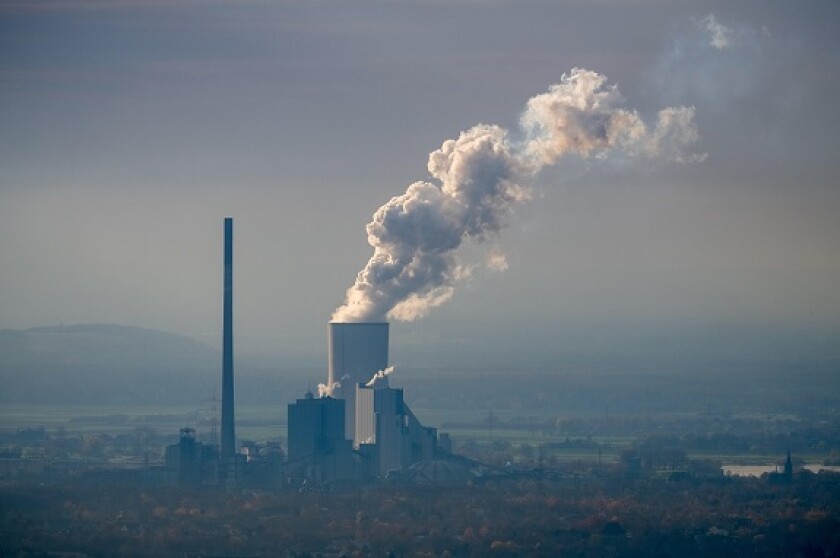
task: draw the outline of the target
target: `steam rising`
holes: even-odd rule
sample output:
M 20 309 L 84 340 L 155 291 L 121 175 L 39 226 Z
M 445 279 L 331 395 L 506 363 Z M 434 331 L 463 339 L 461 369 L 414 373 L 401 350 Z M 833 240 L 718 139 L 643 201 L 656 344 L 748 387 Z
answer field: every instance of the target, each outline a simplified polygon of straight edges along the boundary
M 714 15 L 710 13 L 699 22 L 709 34 L 709 44 L 719 50 L 725 49 L 732 46 L 734 39 L 734 35 L 733 30 L 718 22 Z
M 331 384 L 319 383 L 317 389 L 319 398 L 328 397 L 334 397 L 339 398 L 343 396 L 342 389 L 342 382 L 349 380 L 349 375 L 343 375 L 340 382 L 337 381 Z M 388 377 L 394 372 L 394 366 L 390 366 L 382 370 L 375 372 L 369 381 L 364 385 L 367 387 L 388 387 Z
M 394 371 L 394 367 L 391 366 L 376 372 L 372 377 L 365 385 L 367 387 L 388 387 L 388 376 Z
M 318 395 L 319 398 L 329 397 L 333 397 L 334 395 L 338 395 L 338 389 L 339 391 L 342 385 L 338 382 L 334 382 L 331 386 L 323 383 L 319 383 L 317 387 Z
M 330 384 L 319 383 L 317 387 L 318 395 L 319 398 L 328 397 L 334 397 L 338 398 L 342 397 L 342 382 L 349 380 L 349 375 L 342 375 L 341 381 L 337 381 Z
M 354 285 L 347 290 L 345 303 L 332 315 L 332 321 L 345 322 L 383 321 L 389 319 L 409 321 L 423 316 L 431 309 L 450 300 L 456 283 L 468 275 L 471 269 L 458 260 L 458 250 L 466 239 L 480 244 L 489 240 L 502 229 L 513 207 L 529 199 L 529 192 L 519 183 L 567 155 L 604 158 L 613 153 L 634 157 L 655 158 L 678 162 L 702 161 L 705 156 L 686 152 L 697 137 L 693 107 L 670 107 L 659 111 L 654 128 L 650 130 L 636 112 L 620 108 L 624 101 L 616 86 L 607 84 L 605 76 L 589 70 L 575 68 L 547 91 L 530 99 L 520 121 L 523 141 L 513 142 L 505 128 L 481 124 L 461 133 L 457 139 L 446 141 L 429 156 L 428 170 L 436 182 L 416 182 L 377 210 L 367 227 L 368 241 L 375 251 L 364 268 L 358 274 Z M 493 254 L 488 260 L 490 266 L 501 270 L 507 265 L 502 254 Z

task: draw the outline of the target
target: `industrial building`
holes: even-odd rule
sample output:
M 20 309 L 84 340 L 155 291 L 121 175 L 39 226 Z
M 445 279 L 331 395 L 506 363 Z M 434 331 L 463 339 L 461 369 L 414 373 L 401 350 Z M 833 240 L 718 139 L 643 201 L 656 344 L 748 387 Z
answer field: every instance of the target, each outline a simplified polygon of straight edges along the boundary
M 361 440 L 355 439 L 355 386 L 359 383 L 367 383 L 375 373 L 388 367 L 389 355 L 389 323 L 343 323 L 333 322 L 328 325 L 328 385 L 332 390 L 334 396 L 345 400 L 345 432 L 348 439 L 352 439 L 356 448 Z
M 402 471 L 417 462 L 434 459 L 437 447 L 437 429 L 422 426 L 405 402 L 402 389 L 390 388 L 386 377 L 379 382 L 371 382 L 367 384 L 357 384 L 356 395 L 356 437 L 360 442 L 358 448 L 361 454 L 366 456 L 373 474 L 384 477 L 393 471 Z
M 216 445 L 206 445 L 196 440 L 196 433 L 194 429 L 187 427 L 180 430 L 179 443 L 165 447 L 165 469 L 176 472 L 177 484 L 182 486 L 209 485 L 216 485 L 219 477 L 218 464 L 219 451 Z
M 345 401 L 331 397 L 315 398 L 309 391 L 303 399 L 299 399 L 288 407 L 288 451 L 287 472 L 293 477 L 307 479 L 316 483 L 321 483 L 342 480 L 351 480 L 357 476 L 352 443 L 345 435 Z
M 289 460 L 287 469 L 292 477 L 317 483 L 366 478 L 384 478 L 395 472 L 405 471 L 413 464 L 434 459 L 437 453 L 437 429 L 424 427 L 405 403 L 403 390 L 391 388 L 385 371 L 388 367 L 388 323 L 334 323 L 328 325 L 328 382 L 330 395 L 316 399 L 311 393 L 288 407 Z

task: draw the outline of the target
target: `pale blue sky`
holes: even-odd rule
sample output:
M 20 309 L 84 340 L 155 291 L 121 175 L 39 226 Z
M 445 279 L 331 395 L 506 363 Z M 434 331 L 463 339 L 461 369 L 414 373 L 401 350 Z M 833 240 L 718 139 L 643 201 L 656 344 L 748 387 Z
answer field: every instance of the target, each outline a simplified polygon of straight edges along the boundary
M 421 343 L 433 351 L 457 344 L 469 352 L 506 336 L 539 339 L 548 352 L 561 337 L 611 327 L 669 330 L 683 325 L 794 329 L 835 336 L 840 329 L 840 201 L 836 134 L 840 127 L 840 12 L 836 2 L 486 1 L 325 2 L 63 1 L 0 1 L 0 328 L 18 328 L 63 323 L 121 323 L 174 331 L 215 344 L 220 333 L 222 217 L 235 217 L 237 341 L 241 350 L 321 356 L 327 321 L 371 253 L 363 228 L 377 208 L 412 182 L 429 179 L 427 153 L 479 122 L 514 127 L 526 102 L 576 66 L 603 73 L 647 121 L 664 105 L 693 105 L 705 162 L 688 165 L 569 160 L 545 171 L 532 183 L 534 200 L 517 208 L 494 248 L 505 253 L 510 267 L 503 272 L 480 271 L 458 287 L 452 300 L 418 322 L 394 326 L 394 343 Z M 708 14 L 729 32 L 726 48 L 713 47 Z

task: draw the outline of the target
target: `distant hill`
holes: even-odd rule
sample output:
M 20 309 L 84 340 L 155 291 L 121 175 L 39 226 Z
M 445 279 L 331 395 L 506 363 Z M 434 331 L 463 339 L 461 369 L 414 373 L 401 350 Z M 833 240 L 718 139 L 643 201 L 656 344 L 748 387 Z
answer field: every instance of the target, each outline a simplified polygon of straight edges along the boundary
M 10 403 L 80 404 L 85 403 L 108 404 L 142 404 L 190 402 L 196 400 L 196 393 L 210 394 L 219 379 L 220 357 L 217 350 L 184 336 L 150 329 L 116 325 L 96 324 L 41 327 L 24 330 L 0 330 L 0 401 Z

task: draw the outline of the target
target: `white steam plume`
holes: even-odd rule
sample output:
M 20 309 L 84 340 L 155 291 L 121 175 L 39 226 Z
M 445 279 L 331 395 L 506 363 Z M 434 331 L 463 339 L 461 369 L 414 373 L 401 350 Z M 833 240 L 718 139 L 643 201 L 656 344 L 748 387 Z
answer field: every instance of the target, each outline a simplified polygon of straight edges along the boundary
M 718 50 L 722 50 L 731 47 L 734 41 L 734 34 L 733 30 L 719 22 L 711 12 L 698 22 L 705 28 L 709 35 L 709 44 Z
M 418 318 L 452 298 L 455 284 L 472 270 L 458 259 L 458 250 L 466 239 L 480 244 L 500 232 L 513 206 L 529 199 L 528 191 L 520 183 L 547 165 L 555 164 L 566 155 L 603 158 L 612 153 L 680 162 L 700 161 L 705 157 L 685 151 L 697 138 L 693 107 L 669 107 L 659 112 L 654 128 L 650 131 L 637 113 L 619 107 L 624 101 L 616 86 L 607 84 L 604 76 L 592 71 L 575 68 L 547 91 L 530 99 L 520 121 L 525 140 L 514 144 L 506 130 L 494 125 L 478 125 L 462 133 L 456 140 L 448 140 L 429 156 L 428 170 L 437 182 L 416 182 L 377 210 L 367 227 L 368 241 L 375 251 L 346 294 L 346 302 L 332 315 L 332 322 L 361 322 L 391 319 L 408 321 Z
M 319 398 L 329 397 L 342 398 L 342 382 L 349 379 L 349 375 L 342 375 L 341 381 L 337 381 L 330 384 L 319 383 L 317 387 L 318 395 Z
M 333 384 L 329 385 L 323 383 L 319 383 L 317 387 L 318 395 L 319 398 L 329 397 L 333 397 L 341 387 L 341 384 L 338 382 L 334 382 Z
M 394 372 L 394 366 L 390 366 L 382 370 L 377 371 L 365 385 L 367 387 L 378 387 L 376 386 L 387 387 L 388 385 L 388 376 Z

